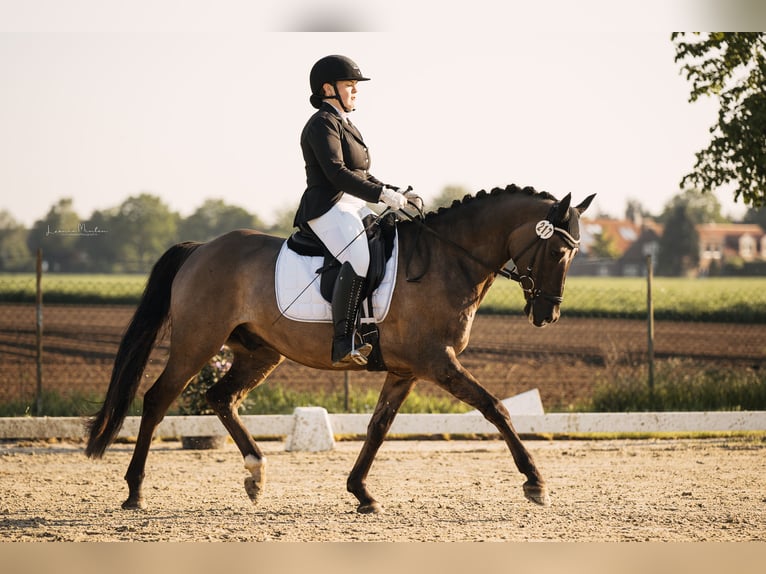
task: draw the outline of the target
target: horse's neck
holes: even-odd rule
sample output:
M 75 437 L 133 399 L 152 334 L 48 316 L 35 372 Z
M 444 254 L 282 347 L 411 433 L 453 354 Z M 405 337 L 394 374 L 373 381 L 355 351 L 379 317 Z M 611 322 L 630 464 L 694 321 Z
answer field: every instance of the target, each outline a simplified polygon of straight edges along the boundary
M 437 281 L 458 282 L 470 289 L 480 302 L 494 280 L 495 274 L 509 259 L 508 248 L 509 234 L 534 217 L 530 214 L 541 210 L 529 205 L 533 198 L 508 196 L 474 199 L 474 203 L 451 208 L 448 212 L 427 219 L 425 223 L 434 233 L 427 232 L 412 226 L 406 241 L 405 252 L 413 249 L 417 255 L 412 258 L 412 263 L 407 275 L 414 275 L 423 271 Z
M 433 225 L 438 234 L 461 246 L 483 264 L 487 276 L 500 269 L 509 258 L 508 247 L 509 237 L 515 230 L 532 221 L 537 222 L 544 214 L 548 207 L 532 196 L 515 195 L 481 198 L 475 199 L 473 204 L 454 208 L 454 212 L 448 213 L 435 219 Z

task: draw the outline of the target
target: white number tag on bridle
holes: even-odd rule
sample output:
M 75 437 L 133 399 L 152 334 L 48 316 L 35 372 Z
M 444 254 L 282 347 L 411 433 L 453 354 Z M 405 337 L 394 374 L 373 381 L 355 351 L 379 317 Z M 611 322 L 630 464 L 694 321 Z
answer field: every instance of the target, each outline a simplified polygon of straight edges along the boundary
M 542 239 L 546 240 L 550 238 L 554 233 L 554 225 L 550 221 L 546 220 L 540 220 L 536 225 L 535 231 L 538 236 Z

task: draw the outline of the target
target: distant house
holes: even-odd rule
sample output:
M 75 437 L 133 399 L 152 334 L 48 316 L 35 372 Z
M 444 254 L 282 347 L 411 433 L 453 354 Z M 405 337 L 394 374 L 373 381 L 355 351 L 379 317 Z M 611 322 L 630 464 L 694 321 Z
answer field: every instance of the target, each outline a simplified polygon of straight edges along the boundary
M 618 261 L 618 275 L 622 276 L 637 277 L 646 275 L 647 259 L 647 255 L 652 255 L 653 259 L 653 264 L 656 266 L 659 241 L 663 230 L 662 226 L 652 221 L 643 223 L 638 239 L 629 246 Z
M 758 224 L 728 224 L 710 223 L 697 226 L 700 243 L 700 255 L 699 270 L 700 274 L 707 274 L 713 266 L 721 267 L 725 263 L 736 259 L 747 262 L 766 260 L 766 233 Z
M 656 263 L 659 241 L 664 227 L 649 219 L 635 221 L 610 219 L 582 219 L 580 224 L 581 242 L 580 254 L 575 259 L 570 270 L 570 275 L 621 276 L 642 276 L 646 274 L 646 255 L 652 254 Z M 699 237 L 699 275 L 707 275 L 716 268 L 720 269 L 727 262 L 740 261 L 745 262 L 766 261 L 766 233 L 758 224 L 710 223 L 696 226 Z M 594 253 L 594 247 L 606 242 L 612 247 L 614 257 L 601 257 Z
M 574 260 L 569 272 L 570 275 L 625 276 L 641 276 L 645 274 L 646 258 L 647 253 L 657 254 L 658 240 L 662 233 L 662 227 L 649 219 L 642 220 L 590 219 L 583 218 L 580 223 L 581 242 L 580 253 Z M 614 257 L 602 257 L 594 252 L 594 246 L 600 241 L 609 243 L 614 253 Z

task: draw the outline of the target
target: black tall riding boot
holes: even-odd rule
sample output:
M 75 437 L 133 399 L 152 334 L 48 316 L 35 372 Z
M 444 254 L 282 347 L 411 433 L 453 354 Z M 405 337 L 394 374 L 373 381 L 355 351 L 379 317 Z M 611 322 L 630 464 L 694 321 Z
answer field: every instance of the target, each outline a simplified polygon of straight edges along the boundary
M 365 278 L 358 276 L 349 262 L 344 262 L 341 267 L 334 287 L 331 306 L 334 329 L 334 336 L 332 348 L 332 366 L 341 366 L 351 362 L 361 365 L 367 365 L 367 357 L 373 349 L 368 342 L 358 348 L 354 348 L 354 333 L 358 309 L 361 301 Z

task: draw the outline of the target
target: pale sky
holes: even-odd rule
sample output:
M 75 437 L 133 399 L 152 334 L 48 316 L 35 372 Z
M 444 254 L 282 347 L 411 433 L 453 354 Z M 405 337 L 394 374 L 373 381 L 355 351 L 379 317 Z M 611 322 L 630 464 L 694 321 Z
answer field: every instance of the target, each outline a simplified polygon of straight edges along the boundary
M 187 217 L 207 198 L 222 198 L 271 222 L 277 211 L 296 207 L 305 183 L 299 143 L 300 130 L 310 115 L 308 76 L 312 64 L 325 54 L 349 55 L 372 81 L 361 84 L 353 119 L 371 148 L 373 174 L 386 183 L 412 187 L 428 201 L 449 185 L 461 185 L 471 192 L 514 183 L 547 191 L 559 197 L 571 192 L 575 201 L 597 192 L 596 209 L 622 217 L 627 199 L 637 199 L 654 214 L 679 190 L 679 180 L 694 164 L 694 153 L 706 146 L 718 109 L 714 99 L 688 103 L 689 85 L 679 72 L 670 38 L 674 16 L 629 11 L 616 22 L 576 24 L 564 10 L 550 23 L 544 15 L 501 6 L 482 23 L 392 0 L 385 9 L 367 6 L 361 14 L 342 2 L 326 3 L 321 16 L 308 12 L 306 3 L 281 2 L 268 18 L 259 17 L 251 3 L 210 3 L 223 8 L 194 12 L 195 2 L 162 2 L 133 13 L 122 3 L 80 1 L 65 3 L 37 0 L 21 3 L 0 1 L 0 207 L 28 226 L 43 216 L 60 197 L 73 197 L 75 210 L 85 219 L 96 209 L 113 208 L 132 195 L 147 192 L 160 196 L 170 207 Z M 359 33 L 274 32 L 323 28 L 326 15 L 347 17 L 347 27 L 371 31 Z M 717 194 L 726 214 L 741 215 L 746 207 L 732 203 L 731 192 Z

